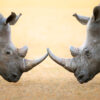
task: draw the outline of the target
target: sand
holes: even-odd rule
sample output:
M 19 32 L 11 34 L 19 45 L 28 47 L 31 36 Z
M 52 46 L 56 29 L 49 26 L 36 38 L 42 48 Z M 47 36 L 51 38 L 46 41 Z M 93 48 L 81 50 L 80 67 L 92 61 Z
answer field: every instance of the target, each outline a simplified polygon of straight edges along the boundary
M 26 58 L 33 59 L 34 59 L 43 55 L 46 53 L 46 48 L 50 48 L 56 56 L 68 58 L 72 56 L 70 54 L 69 47 L 72 45 L 76 47 L 77 47 L 81 46 L 85 39 L 86 35 L 86 26 L 84 26 L 77 22 L 72 16 L 72 14 L 76 12 L 84 15 L 89 16 L 92 14 L 92 9 L 84 9 L 86 8 L 77 9 L 71 8 L 73 9 L 69 9 L 61 8 L 63 9 L 56 8 L 58 9 L 52 8 L 30 8 L 18 8 L 15 9 L 7 7 L 9 8 L 2 8 L 1 11 L 6 17 L 10 14 L 11 11 L 15 11 L 17 14 L 21 12 L 23 15 L 19 20 L 17 24 L 11 27 L 12 29 L 12 39 L 17 48 L 27 45 L 29 48 L 28 54 L 27 54 Z M 74 75 L 55 63 L 48 57 L 47 59 L 30 71 L 26 73 L 23 74 L 20 80 L 16 83 L 10 83 L 6 81 L 1 77 L 0 78 L 0 100 L 76 100 L 99 100 L 100 98 L 100 75 L 98 74 L 94 79 L 87 83 L 83 84 L 79 84 L 79 83 L 74 76 Z

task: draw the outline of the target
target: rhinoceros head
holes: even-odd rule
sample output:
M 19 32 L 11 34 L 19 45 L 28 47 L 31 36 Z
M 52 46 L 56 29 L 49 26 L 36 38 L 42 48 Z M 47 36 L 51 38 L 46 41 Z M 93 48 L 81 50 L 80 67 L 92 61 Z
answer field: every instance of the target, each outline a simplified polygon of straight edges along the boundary
M 93 13 L 92 17 L 86 17 L 80 16 L 76 14 L 73 15 L 77 18 L 77 20 L 80 22 L 85 25 L 86 23 L 87 25 L 87 37 L 84 44 L 79 48 L 78 49 L 71 47 L 71 53 L 73 57 L 72 59 L 68 59 L 60 58 L 54 55 L 50 50 L 49 48 L 48 50 L 49 56 L 57 63 L 64 67 L 65 69 L 69 70 L 69 71 L 74 73 L 75 76 L 80 83 L 84 83 L 87 82 L 93 78 L 96 74 L 100 72 L 100 6 L 96 6 L 93 11 Z
M 17 21 L 21 15 L 20 13 L 18 16 L 14 13 L 12 12 L 10 16 L 8 18 L 4 18 L 1 14 L 0 17 L 0 75 L 5 79 L 10 82 L 17 82 L 20 78 L 23 72 L 26 72 L 33 68 L 35 66 L 42 62 L 47 56 L 49 54 L 46 54 L 40 58 L 35 60 L 31 60 L 25 59 L 26 53 L 27 55 L 28 48 L 29 47 L 25 46 L 21 48 L 16 48 L 12 42 L 11 39 L 11 32 L 10 25 L 14 25 Z

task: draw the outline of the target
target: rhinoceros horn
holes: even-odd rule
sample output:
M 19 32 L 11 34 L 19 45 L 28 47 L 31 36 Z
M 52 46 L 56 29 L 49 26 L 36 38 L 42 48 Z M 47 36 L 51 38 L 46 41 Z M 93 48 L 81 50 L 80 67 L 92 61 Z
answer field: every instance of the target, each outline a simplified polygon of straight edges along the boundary
M 46 59 L 46 58 L 48 55 L 48 53 L 46 54 L 40 58 L 33 60 L 23 59 L 24 63 L 24 65 L 22 69 L 23 72 L 26 72 L 30 70 L 34 67 L 39 64 L 45 59 Z
M 50 50 L 51 49 L 47 49 L 49 55 L 51 59 L 57 63 L 58 64 L 62 66 L 66 69 L 71 72 L 74 72 L 76 69 L 75 64 L 73 60 L 74 59 L 70 59 L 60 58 L 54 55 Z

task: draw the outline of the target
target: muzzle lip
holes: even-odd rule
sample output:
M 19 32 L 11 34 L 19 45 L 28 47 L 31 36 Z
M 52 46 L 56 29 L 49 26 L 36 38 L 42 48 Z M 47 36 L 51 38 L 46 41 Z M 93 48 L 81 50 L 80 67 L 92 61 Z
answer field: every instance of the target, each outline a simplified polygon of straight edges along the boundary
M 78 80 L 80 84 L 87 83 L 90 79 L 83 80 L 81 79 L 82 80 L 76 79 Z
M 10 82 L 14 82 L 14 83 L 18 82 L 20 78 L 16 78 L 14 79 L 8 78 L 7 81 Z
M 83 77 L 82 79 L 78 79 L 77 77 L 77 79 L 80 84 L 86 83 L 91 80 L 92 80 L 94 76 L 89 76 L 91 77 L 85 78 Z
M 14 83 L 18 82 L 22 74 L 21 75 L 17 76 L 19 77 L 13 78 L 6 75 L 1 75 L 3 78 L 4 79 L 9 82 L 14 82 Z

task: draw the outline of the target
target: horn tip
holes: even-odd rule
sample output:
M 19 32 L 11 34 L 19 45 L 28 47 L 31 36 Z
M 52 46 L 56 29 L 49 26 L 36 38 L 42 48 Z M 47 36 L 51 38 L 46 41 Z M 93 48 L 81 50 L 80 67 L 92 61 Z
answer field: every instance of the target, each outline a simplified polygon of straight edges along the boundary
M 22 13 L 20 13 L 19 16 L 22 16 Z
M 48 50 L 47 52 L 44 56 L 44 59 L 47 58 L 48 54 Z
M 48 55 L 48 51 L 45 55 L 46 58 Z
M 49 50 L 51 49 L 47 48 L 47 52 L 51 51 Z
M 53 59 L 53 56 L 55 56 L 49 48 L 47 48 L 47 51 L 50 58 Z
M 25 45 L 24 48 L 28 49 L 28 46 Z
M 52 51 L 48 48 L 47 47 L 47 52 L 50 57 L 51 52 Z

